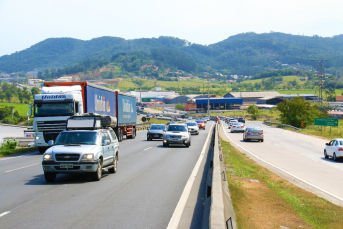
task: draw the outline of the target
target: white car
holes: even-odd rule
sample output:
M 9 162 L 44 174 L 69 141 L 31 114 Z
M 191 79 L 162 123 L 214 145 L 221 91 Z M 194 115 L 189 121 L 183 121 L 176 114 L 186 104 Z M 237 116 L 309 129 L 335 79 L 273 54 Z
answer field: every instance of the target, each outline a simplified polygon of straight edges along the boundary
M 187 147 L 189 147 L 191 144 L 191 135 L 188 131 L 188 128 L 186 124 L 178 123 L 173 123 L 169 125 L 168 128 L 163 137 L 163 147 L 167 147 L 171 144 L 183 144 Z
M 229 128 L 231 128 L 234 123 L 236 124 L 239 122 L 236 120 L 230 120 L 228 124 L 229 124 Z
M 334 161 L 336 161 L 340 158 L 343 157 L 343 138 L 332 139 L 328 144 L 327 142 L 324 151 L 324 157 L 327 158 L 332 157 Z
M 193 119 L 191 115 L 190 117 L 189 115 L 188 120 L 192 120 Z
M 199 128 L 196 122 L 186 122 L 186 124 L 188 128 L 189 133 L 198 135 L 199 133 Z
M 233 121 L 233 125 L 231 127 L 231 133 L 237 132 L 241 132 L 243 133 L 245 129 L 245 125 L 244 123 L 234 122 Z

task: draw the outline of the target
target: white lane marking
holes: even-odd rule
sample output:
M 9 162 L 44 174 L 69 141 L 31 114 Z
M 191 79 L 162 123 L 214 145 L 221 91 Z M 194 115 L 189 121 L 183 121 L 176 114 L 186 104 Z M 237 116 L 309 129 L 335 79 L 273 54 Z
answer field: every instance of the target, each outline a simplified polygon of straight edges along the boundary
M 6 173 L 18 170 L 33 166 L 40 164 L 42 163 L 38 163 L 30 165 L 15 169 L 6 171 L 4 172 Z
M 1 214 L 0 213 L 0 217 L 4 216 L 10 213 L 12 211 L 8 211 L 4 212 Z
M 145 151 L 154 147 L 149 147 L 143 150 L 144 151 Z
M 36 152 L 32 153 L 28 153 L 24 155 L 21 156 L 7 157 L 0 159 L 0 161 L 5 161 L 6 160 L 19 158 L 24 156 L 29 155 L 36 154 Z
M 322 192 L 327 194 L 343 202 L 343 199 L 325 190 L 310 183 L 282 169 L 264 160 L 246 149 L 239 145 L 235 142 L 227 135 L 225 131 L 224 132 L 225 134 L 230 141 L 242 149 L 258 159 L 263 162 L 285 173 L 301 181 L 306 184 L 311 186 L 316 189 L 321 191 Z
M 281 147 L 281 145 L 274 143 L 273 144 L 280 147 Z
M 203 148 L 196 164 L 188 180 L 181 196 L 172 216 L 168 225 L 167 229 L 172 229 L 177 228 L 181 218 L 184 209 L 187 201 L 189 197 L 193 184 L 196 178 L 196 174 L 197 174 L 200 167 L 202 161 L 206 153 L 206 150 L 208 142 L 212 132 L 210 130 L 209 132 Z M 213 123 L 210 129 L 211 130 L 212 130 L 212 126 L 215 125 Z
M 320 161 L 310 157 L 306 156 L 304 156 L 304 157 L 317 162 L 321 162 Z

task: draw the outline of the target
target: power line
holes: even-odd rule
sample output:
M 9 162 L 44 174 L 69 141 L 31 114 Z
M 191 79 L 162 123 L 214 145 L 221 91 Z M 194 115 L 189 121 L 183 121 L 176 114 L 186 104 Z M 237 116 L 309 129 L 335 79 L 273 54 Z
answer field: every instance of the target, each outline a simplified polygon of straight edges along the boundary
M 318 81 L 319 99 L 320 107 L 322 107 L 323 97 L 323 93 L 325 77 L 325 62 L 330 61 L 328 60 L 310 60 L 317 63 L 317 73 Z

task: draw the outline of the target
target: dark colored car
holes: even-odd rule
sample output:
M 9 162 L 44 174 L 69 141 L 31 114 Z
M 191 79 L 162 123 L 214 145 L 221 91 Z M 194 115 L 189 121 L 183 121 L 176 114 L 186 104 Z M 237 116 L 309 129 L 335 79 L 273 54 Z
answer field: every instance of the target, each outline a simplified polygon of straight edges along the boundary
M 239 117 L 238 120 L 238 122 L 243 123 L 245 123 L 245 118 L 241 117 Z
M 163 124 L 152 124 L 150 128 L 147 133 L 147 141 L 155 139 L 163 139 L 163 134 L 164 134 L 166 130 L 166 126 Z

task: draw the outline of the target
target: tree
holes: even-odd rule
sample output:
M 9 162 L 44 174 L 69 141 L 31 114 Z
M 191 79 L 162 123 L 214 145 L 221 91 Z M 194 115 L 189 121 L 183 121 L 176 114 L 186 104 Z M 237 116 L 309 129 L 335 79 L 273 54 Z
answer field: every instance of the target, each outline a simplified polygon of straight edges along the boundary
M 259 109 L 257 109 L 259 108 L 253 105 L 250 105 L 247 110 L 248 113 L 252 115 L 253 119 L 255 120 L 262 115 L 261 114 L 261 113 Z
M 37 94 L 40 94 L 40 91 L 38 87 L 34 87 L 31 89 L 31 93 L 33 97 Z
M 178 103 L 175 107 L 175 109 L 180 110 L 184 110 L 185 109 L 185 105 L 183 104 Z
M 325 90 L 326 100 L 328 101 L 335 102 L 336 100 L 336 96 L 335 89 L 333 88 L 329 88 Z
M 321 117 L 326 117 L 328 113 L 324 112 L 323 112 L 318 109 L 318 105 L 305 100 L 304 98 L 300 97 L 296 97 L 294 98 L 289 100 L 285 100 L 277 105 L 277 109 L 281 112 L 280 117 L 280 119 L 281 123 L 291 125 L 300 128 L 301 126 L 301 121 L 303 121 L 305 126 L 310 125 L 314 123 L 314 118 Z

